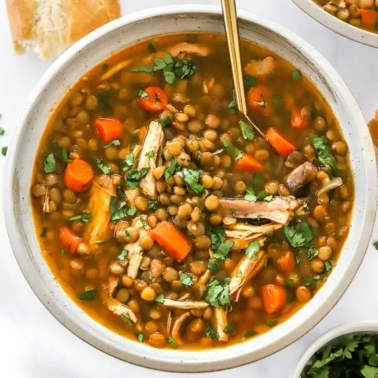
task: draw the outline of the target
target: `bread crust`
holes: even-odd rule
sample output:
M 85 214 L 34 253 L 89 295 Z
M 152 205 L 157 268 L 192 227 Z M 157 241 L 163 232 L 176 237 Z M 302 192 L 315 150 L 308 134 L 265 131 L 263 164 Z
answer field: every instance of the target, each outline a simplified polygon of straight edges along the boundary
M 50 44 L 46 38 L 55 33 L 41 33 L 39 27 L 41 24 L 41 15 L 37 13 L 38 5 L 43 4 L 42 0 L 6 0 L 7 9 L 10 27 L 15 51 L 18 53 L 23 53 L 28 45 L 33 46 L 34 50 L 40 53 L 43 58 L 49 58 L 69 45 L 77 41 L 90 32 L 99 27 L 121 16 L 120 6 L 118 0 L 59 0 L 57 2 L 62 4 L 61 8 L 67 10 L 67 14 L 62 14 L 63 18 L 67 17 L 67 27 L 64 33 L 61 46 L 54 46 L 54 49 L 50 51 L 46 48 L 40 47 L 55 45 L 55 40 Z M 39 23 L 36 28 L 36 19 Z

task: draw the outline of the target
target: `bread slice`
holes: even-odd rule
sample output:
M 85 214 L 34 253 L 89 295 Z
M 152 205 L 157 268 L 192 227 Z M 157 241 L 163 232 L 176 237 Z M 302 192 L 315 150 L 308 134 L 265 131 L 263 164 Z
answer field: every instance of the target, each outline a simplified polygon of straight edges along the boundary
M 67 47 L 95 29 L 120 16 L 120 6 L 118 0 L 6 0 L 9 20 L 15 51 L 20 54 L 29 48 L 34 49 L 43 59 L 49 59 L 60 54 Z

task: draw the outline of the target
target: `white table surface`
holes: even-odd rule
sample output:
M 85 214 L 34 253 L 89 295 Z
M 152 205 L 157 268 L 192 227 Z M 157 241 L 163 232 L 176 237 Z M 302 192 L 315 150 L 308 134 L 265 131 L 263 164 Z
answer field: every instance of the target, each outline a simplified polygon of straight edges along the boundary
M 10 246 L 5 228 L 6 216 L 1 210 L 0 222 L 0 377 L 27 378 L 131 377 L 135 378 L 186 377 L 191 375 L 153 371 L 126 363 L 97 350 L 74 335 L 58 322 L 39 301 L 28 285 L 17 264 Z M 293 31 L 316 48 L 336 69 L 352 91 L 366 119 L 371 119 L 378 106 L 378 50 L 346 39 L 325 28 L 300 11 L 290 0 L 237 0 L 238 7 L 273 20 Z M 351 285 L 336 306 L 318 325 L 292 345 L 269 357 L 254 363 L 226 371 L 201 374 L 205 377 L 230 378 L 235 376 L 257 378 L 289 378 L 289 371 L 312 341 L 331 328 L 349 321 L 378 318 L 378 297 L 377 282 L 378 252 L 371 243 L 378 239 L 378 226 L 376 222 L 365 258 Z M 0 148 L 9 143 L 16 120 L 29 93 L 52 61 L 41 61 L 32 51 L 18 57 L 13 51 L 4 0 L 0 2 L 0 115 L 0 127 L 7 131 L 0 139 Z M 122 13 L 126 14 L 155 6 L 189 3 L 184 0 L 122 0 Z M 2 176 L 5 158 L 0 156 L 0 180 L 11 179 Z M 197 1 L 190 2 L 219 5 L 219 0 Z

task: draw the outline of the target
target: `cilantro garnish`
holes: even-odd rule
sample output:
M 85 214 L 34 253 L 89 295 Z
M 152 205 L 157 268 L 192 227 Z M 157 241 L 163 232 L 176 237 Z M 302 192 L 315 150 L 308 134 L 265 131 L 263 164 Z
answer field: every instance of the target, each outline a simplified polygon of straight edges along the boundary
M 148 94 L 147 95 L 146 91 L 142 90 L 138 90 L 137 95 L 138 98 L 142 98 L 148 101 L 150 100 Z
M 180 281 L 184 287 L 189 287 L 193 285 L 193 276 L 191 274 L 183 272 L 182 272 L 178 274 L 180 275 L 179 276 Z
M 137 338 L 139 342 L 143 343 L 144 339 L 144 334 L 143 333 L 139 333 L 138 335 L 137 333 Z
M 164 294 L 159 294 L 155 299 L 154 301 L 158 303 L 163 303 L 164 301 Z
M 214 274 L 215 273 L 217 273 L 220 269 L 220 265 L 218 261 L 211 259 L 207 261 L 209 262 L 208 263 L 207 266 L 210 272 Z
M 304 277 L 304 282 L 305 286 L 309 287 L 311 291 L 312 290 L 315 290 L 317 283 L 321 278 L 319 277 L 321 276 L 313 276 L 315 277 L 305 278 Z
M 127 249 L 123 249 L 121 253 L 120 254 L 119 256 L 118 254 L 118 258 L 120 261 L 124 261 L 128 256 L 129 252 Z
M 5 131 L 3 128 L 0 128 L 0 135 L 4 135 Z
M 68 152 L 66 148 L 63 148 L 61 151 L 61 155 L 63 163 L 67 164 L 67 163 L 71 162 L 71 159 L 69 159 L 68 154 Z
M 165 170 L 164 174 L 165 180 L 168 180 L 174 173 L 175 172 L 177 163 L 175 159 L 172 159 L 170 162 L 170 164 L 166 170 Z
M 253 241 L 255 242 L 251 242 L 246 249 L 245 252 L 248 258 L 252 260 L 257 260 L 258 258 L 258 252 L 260 249 L 260 243 L 257 241 Z
M 234 331 L 234 326 L 230 324 L 227 324 L 227 325 L 224 329 L 223 331 L 227 334 L 232 333 L 230 332 Z
M 378 250 L 378 241 L 374 241 L 376 242 L 373 242 L 373 246 Z
M 192 189 L 196 194 L 199 194 L 203 193 L 205 189 L 203 185 L 199 184 L 199 181 L 201 172 L 199 171 L 187 168 L 183 168 L 180 172 L 177 172 L 177 175 L 183 178 L 188 189 Z
M 85 223 L 88 223 L 90 220 L 92 216 L 92 213 L 84 213 L 82 214 L 70 217 L 69 220 L 70 221 L 77 221 Z
M 151 158 L 153 158 L 155 153 L 153 152 L 155 151 L 150 151 L 146 153 L 145 156 Z
M 106 149 L 106 148 L 120 146 L 121 144 L 121 143 L 119 139 L 114 139 L 116 140 L 113 140 L 104 145 L 103 148 Z
M 313 238 L 313 233 L 309 225 L 306 221 L 303 220 L 292 226 L 285 226 L 283 230 L 285 236 L 288 241 L 292 247 L 297 248 L 302 247 L 308 244 Z
M 250 75 L 246 74 L 244 75 L 243 76 L 244 87 L 247 92 L 251 87 L 255 87 L 257 86 L 257 82 L 256 78 Z
M 313 246 L 310 246 L 307 250 L 307 256 L 309 261 L 313 259 L 317 256 L 319 252 L 317 248 Z
M 107 112 L 109 109 L 109 93 L 105 91 L 103 92 L 102 92 L 97 95 L 98 105 L 101 110 L 105 112 Z
M 245 193 L 244 199 L 250 202 L 262 201 L 269 202 L 273 200 L 273 196 L 272 195 L 268 195 L 265 190 L 260 191 L 258 195 L 255 195 L 254 190 L 251 188 L 247 188 L 246 191 L 246 195 Z
M 175 341 L 173 337 L 169 336 L 168 338 L 168 342 L 171 347 L 175 349 L 176 347 L 177 349 L 178 345 L 176 341 Z
M 327 138 L 323 136 L 317 136 L 319 137 L 314 137 L 312 141 L 314 147 L 317 154 L 318 159 L 321 164 L 333 172 L 336 168 L 336 161 L 329 146 Z
M 113 173 L 109 167 L 108 167 L 104 164 L 102 159 L 96 159 L 96 164 L 101 171 L 106 175 L 112 175 Z
M 207 294 L 205 300 L 212 306 L 217 308 L 221 306 L 230 306 L 231 304 L 230 298 L 229 279 L 225 279 L 223 285 L 219 283 L 219 281 L 212 276 L 208 284 L 208 289 Z
M 207 338 L 208 337 L 212 339 L 216 339 L 220 336 L 219 335 L 211 326 L 207 326 L 205 330 L 205 334 Z
M 167 115 L 166 115 L 161 119 L 159 121 L 162 127 L 163 128 L 171 124 L 172 122 L 171 118 Z
M 131 321 L 126 315 L 122 314 L 121 313 L 120 317 L 122 321 L 126 323 L 130 326 L 132 326 L 132 322 Z
M 242 152 L 236 147 L 228 140 L 225 140 L 223 144 L 225 147 L 228 154 L 236 161 L 242 158 Z
M 271 328 L 278 324 L 278 320 L 266 320 L 265 319 L 264 324 Z
M 235 109 L 237 105 L 236 100 L 234 99 L 228 104 L 227 108 L 229 109 L 229 113 L 231 114 L 235 114 L 236 113 L 236 109 Z
M 244 338 L 249 338 L 258 334 L 258 332 L 252 329 L 247 331 L 246 331 L 244 335 Z
M 135 161 L 134 158 L 134 156 L 131 152 L 130 154 L 126 155 L 125 159 L 121 162 L 121 167 L 123 171 L 127 171 L 129 169 L 133 166 Z
M 291 75 L 292 81 L 297 81 L 301 79 L 302 75 L 301 71 L 297 69 L 293 71 Z
M 148 211 L 151 211 L 152 212 L 156 210 L 158 206 L 158 201 L 156 200 L 149 200 L 148 203 Z
M 95 289 L 91 289 L 77 296 L 81 300 L 86 300 L 91 301 L 96 299 L 97 297 L 97 290 Z
M 8 148 L 7 146 L 3 146 L 1 149 L 1 152 L 3 156 L 6 156 Z
M 45 159 L 43 162 L 43 168 L 45 173 L 51 173 L 56 172 L 57 169 L 56 164 L 55 158 L 53 153 L 50 153 Z
M 213 255 L 216 259 L 223 260 L 225 260 L 229 253 L 234 243 L 232 240 L 229 240 L 222 242 L 216 250 Z
M 243 139 L 248 140 L 252 140 L 255 138 L 255 134 L 251 127 L 246 123 L 244 121 L 240 120 L 238 123 L 242 133 Z

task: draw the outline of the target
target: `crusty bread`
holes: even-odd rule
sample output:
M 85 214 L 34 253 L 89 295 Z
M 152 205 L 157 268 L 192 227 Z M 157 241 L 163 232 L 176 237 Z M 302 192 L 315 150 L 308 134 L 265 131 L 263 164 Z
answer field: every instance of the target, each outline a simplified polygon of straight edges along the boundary
M 71 44 L 75 42 L 93 30 L 112 20 L 120 17 L 120 8 L 118 0 L 6 0 L 9 20 L 15 51 L 22 54 L 28 48 L 33 48 L 42 58 L 47 59 L 51 58 L 59 54 Z

